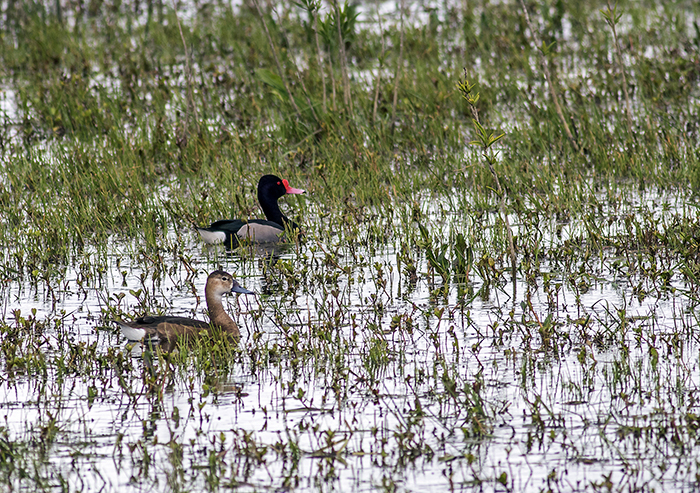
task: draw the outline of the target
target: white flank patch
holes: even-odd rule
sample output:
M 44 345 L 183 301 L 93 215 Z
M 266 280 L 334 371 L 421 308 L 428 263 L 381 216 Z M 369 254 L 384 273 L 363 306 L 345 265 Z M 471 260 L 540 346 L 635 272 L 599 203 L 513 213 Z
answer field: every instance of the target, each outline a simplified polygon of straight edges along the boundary
M 220 244 L 224 242 L 226 238 L 226 233 L 219 231 L 214 232 L 203 229 L 197 228 L 197 229 L 205 243 L 212 244 Z
M 146 334 L 146 330 L 141 328 L 134 328 L 121 323 L 117 322 L 120 328 L 122 333 L 128 341 L 141 341 Z

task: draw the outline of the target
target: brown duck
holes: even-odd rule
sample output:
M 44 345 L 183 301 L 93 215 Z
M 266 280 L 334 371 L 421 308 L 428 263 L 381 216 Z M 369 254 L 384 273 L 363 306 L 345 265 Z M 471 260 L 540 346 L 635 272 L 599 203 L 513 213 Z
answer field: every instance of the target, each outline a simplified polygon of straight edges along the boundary
M 130 341 L 138 341 L 159 344 L 164 350 L 170 350 L 174 348 L 180 338 L 191 338 L 198 337 L 201 332 L 209 332 L 213 327 L 234 338 L 240 338 L 239 328 L 224 309 L 222 301 L 223 295 L 231 293 L 255 294 L 244 288 L 227 272 L 218 269 L 208 276 L 205 289 L 205 295 L 210 319 L 209 323 L 191 318 L 168 316 L 147 316 L 138 318 L 132 322 L 116 321 L 120 328 L 123 335 Z

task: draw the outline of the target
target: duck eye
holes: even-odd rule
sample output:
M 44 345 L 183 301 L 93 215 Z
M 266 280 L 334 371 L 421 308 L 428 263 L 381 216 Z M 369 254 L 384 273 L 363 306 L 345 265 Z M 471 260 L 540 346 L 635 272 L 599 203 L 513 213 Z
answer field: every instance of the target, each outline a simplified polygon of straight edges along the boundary
M 279 181 L 278 180 L 277 185 L 281 185 L 281 182 Z

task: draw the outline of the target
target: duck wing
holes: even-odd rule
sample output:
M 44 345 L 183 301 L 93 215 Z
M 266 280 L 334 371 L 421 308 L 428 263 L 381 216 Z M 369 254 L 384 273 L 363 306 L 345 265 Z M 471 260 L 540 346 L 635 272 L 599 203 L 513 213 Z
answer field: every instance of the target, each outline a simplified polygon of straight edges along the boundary
M 205 243 L 212 244 L 216 244 L 225 243 L 227 248 L 236 248 L 238 245 L 238 239 L 235 234 L 247 223 L 245 221 L 238 219 L 234 220 L 220 220 L 213 223 L 208 228 L 197 228 L 197 229 Z
M 123 335 L 130 341 L 150 341 L 173 340 L 183 336 L 196 334 L 204 330 L 209 331 L 210 324 L 206 322 L 194 319 L 183 317 L 161 316 L 146 316 L 138 318 L 131 322 L 115 321 L 119 326 Z
M 241 241 L 250 241 L 254 243 L 275 243 L 280 241 L 284 233 L 284 227 L 280 224 L 267 220 L 252 220 L 246 221 L 238 219 L 236 220 L 220 220 L 213 223 L 207 228 L 197 228 L 205 243 L 215 244 L 224 243 L 227 248 L 234 249 L 238 247 Z

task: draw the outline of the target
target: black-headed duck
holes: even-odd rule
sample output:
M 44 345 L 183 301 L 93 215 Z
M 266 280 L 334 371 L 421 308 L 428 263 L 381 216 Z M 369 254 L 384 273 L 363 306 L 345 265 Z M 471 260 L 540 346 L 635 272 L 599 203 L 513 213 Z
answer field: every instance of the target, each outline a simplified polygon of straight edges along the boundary
M 234 249 L 238 247 L 240 242 L 247 241 L 255 243 L 277 243 L 284 239 L 285 228 L 294 231 L 300 232 L 300 227 L 282 213 L 277 202 L 279 198 L 287 194 L 304 194 L 304 190 L 291 187 L 286 179 L 281 179 L 274 175 L 265 175 L 259 180 L 257 193 L 259 202 L 267 220 L 246 220 L 240 219 L 216 221 L 206 228 L 197 228 L 204 241 L 210 244 L 217 244 L 224 243 L 227 248 Z

